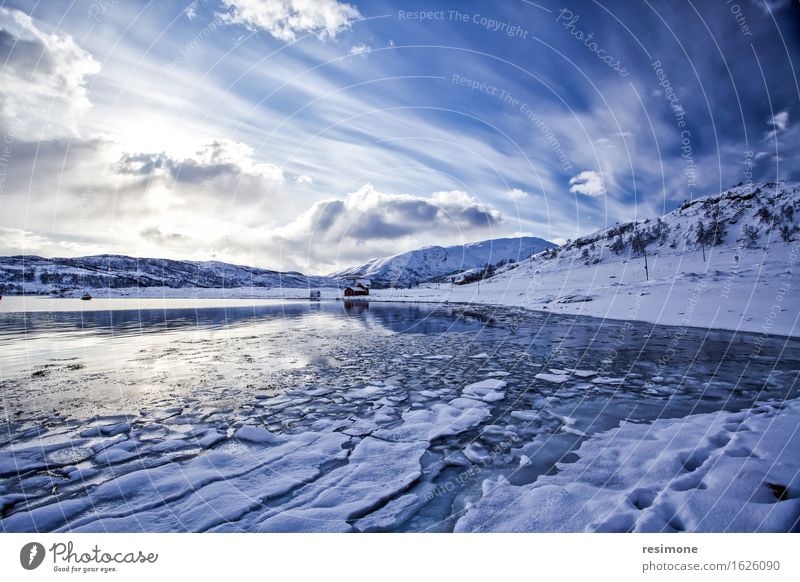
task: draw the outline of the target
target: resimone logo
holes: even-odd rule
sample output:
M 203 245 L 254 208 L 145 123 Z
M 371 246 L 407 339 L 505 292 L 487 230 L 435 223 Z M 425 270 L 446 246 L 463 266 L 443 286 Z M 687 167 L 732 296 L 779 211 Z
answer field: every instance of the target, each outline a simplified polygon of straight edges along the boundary
M 30 542 L 23 546 L 20 552 L 20 562 L 23 568 L 27 570 L 33 570 L 40 566 L 45 557 L 45 549 L 43 545 L 37 542 Z

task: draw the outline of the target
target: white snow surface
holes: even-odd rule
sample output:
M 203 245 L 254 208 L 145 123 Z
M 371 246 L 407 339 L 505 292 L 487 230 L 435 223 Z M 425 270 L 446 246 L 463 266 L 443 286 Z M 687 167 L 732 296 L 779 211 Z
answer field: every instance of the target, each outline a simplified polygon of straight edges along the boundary
M 503 477 L 484 481 L 480 499 L 468 505 L 465 515 L 457 522 L 456 531 L 550 532 L 569 531 L 626 532 L 663 532 L 686 531 L 733 532 L 792 531 L 800 517 L 800 400 L 777 404 L 764 404 L 747 411 L 703 414 L 677 419 L 659 419 L 650 424 L 627 423 L 587 440 L 577 452 L 580 458 L 574 463 L 559 463 L 557 475 L 543 476 L 528 486 L 513 486 Z

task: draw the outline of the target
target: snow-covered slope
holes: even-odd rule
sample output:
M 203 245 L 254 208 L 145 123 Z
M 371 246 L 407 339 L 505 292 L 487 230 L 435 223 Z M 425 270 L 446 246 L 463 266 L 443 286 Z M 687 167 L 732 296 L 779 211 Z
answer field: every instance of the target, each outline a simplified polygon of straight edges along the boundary
M 783 182 L 738 186 L 722 193 L 695 200 L 659 218 L 619 224 L 568 243 L 557 249 L 544 251 L 524 261 L 499 268 L 493 278 L 464 286 L 379 291 L 373 299 L 436 301 L 456 301 L 523 306 L 534 309 L 667 324 L 722 328 L 800 336 L 800 297 L 794 275 L 800 254 L 800 184 Z
M 11 294 L 45 294 L 90 289 L 153 288 L 236 288 L 240 287 L 271 288 L 279 287 L 286 288 L 335 287 L 336 281 L 326 277 L 309 277 L 296 272 L 280 272 L 230 264 L 214 261 L 202 262 L 130 257 L 114 255 L 100 255 L 78 258 L 44 258 L 36 256 L 22 256 L 0 257 L 0 293 Z
M 334 273 L 330 276 L 344 278 L 361 277 L 370 279 L 374 285 L 382 287 L 408 287 L 446 276 L 499 263 L 516 262 L 547 249 L 556 248 L 555 244 L 536 237 L 521 237 L 488 240 L 474 243 L 446 247 L 436 246 L 427 247 L 388 257 L 374 259 L 364 264 Z
M 559 463 L 557 472 L 543 476 L 530 485 L 514 486 L 503 477 L 483 482 L 481 499 L 468 505 L 464 516 L 457 522 L 456 531 L 555 532 L 573 531 L 618 532 L 769 532 L 796 531 L 800 506 L 796 484 L 800 463 L 795 452 L 800 444 L 800 400 L 765 403 L 748 410 L 694 415 L 676 419 L 663 418 L 647 424 L 624 422 L 620 427 L 592 437 L 579 448 L 576 463 Z

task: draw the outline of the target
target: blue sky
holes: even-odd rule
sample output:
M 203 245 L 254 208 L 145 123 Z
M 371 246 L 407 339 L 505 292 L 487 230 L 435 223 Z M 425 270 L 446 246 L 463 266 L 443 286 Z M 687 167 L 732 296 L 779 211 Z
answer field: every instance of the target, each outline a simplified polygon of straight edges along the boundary
M 526 233 L 560 242 L 617 222 L 663 214 L 687 199 L 710 194 L 746 180 L 797 180 L 799 31 L 798 3 L 773 1 L 465 2 L 337 2 L 333 0 L 202 0 L 192 3 L 99 1 L 70 3 L 5 2 L 0 10 L 0 131 L 7 148 L 0 178 L 0 253 L 71 256 L 106 252 L 202 260 L 213 259 L 322 274 L 367 259 L 430 244 L 450 244 Z

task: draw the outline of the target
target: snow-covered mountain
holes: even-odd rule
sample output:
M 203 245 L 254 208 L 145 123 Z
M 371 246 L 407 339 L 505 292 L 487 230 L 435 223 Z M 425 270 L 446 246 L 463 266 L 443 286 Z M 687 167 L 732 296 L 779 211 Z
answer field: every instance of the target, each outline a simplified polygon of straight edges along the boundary
M 490 265 L 513 263 L 545 250 L 558 248 L 555 244 L 536 237 L 520 237 L 496 239 L 448 247 L 432 246 L 410 251 L 392 256 L 374 259 L 361 265 L 335 272 L 330 276 L 337 278 L 370 278 L 374 287 L 407 287 Z
M 800 335 L 800 323 L 795 316 L 800 312 L 800 299 L 795 280 L 800 254 L 800 183 L 771 182 L 743 185 L 684 204 L 661 217 L 615 225 L 535 255 L 529 259 L 497 268 L 493 277 L 472 284 L 441 287 L 427 285 L 417 289 L 380 291 L 376 300 L 473 302 L 524 307 L 538 310 L 685 326 L 734 329 L 770 334 Z
M 307 276 L 296 272 L 280 272 L 213 261 L 203 262 L 131 257 L 115 255 L 103 255 L 74 258 L 46 258 L 20 255 L 0 258 L 0 293 L 11 294 L 34 294 L 67 293 L 89 289 L 154 288 L 236 288 L 243 287 L 278 288 L 336 287 L 337 281 L 326 277 Z
M 795 240 L 800 232 L 800 183 L 768 182 L 759 184 L 739 185 L 719 194 L 703 197 L 683 204 L 678 208 L 661 217 L 619 224 L 566 243 L 562 247 L 537 254 L 520 266 L 542 273 L 546 271 L 568 271 L 576 265 L 590 266 L 605 263 L 626 263 L 637 258 L 645 280 L 650 275 L 643 270 L 645 254 L 653 262 L 662 257 L 679 255 L 698 250 L 704 263 L 709 261 L 722 250 L 732 251 L 760 250 L 762 254 L 785 249 L 785 245 Z M 517 265 L 510 265 L 498 270 L 498 277 L 508 276 Z

